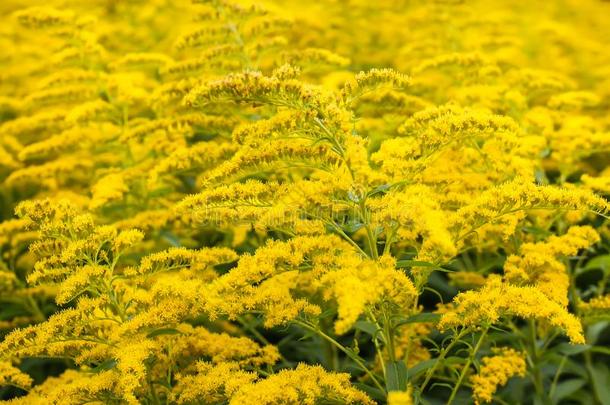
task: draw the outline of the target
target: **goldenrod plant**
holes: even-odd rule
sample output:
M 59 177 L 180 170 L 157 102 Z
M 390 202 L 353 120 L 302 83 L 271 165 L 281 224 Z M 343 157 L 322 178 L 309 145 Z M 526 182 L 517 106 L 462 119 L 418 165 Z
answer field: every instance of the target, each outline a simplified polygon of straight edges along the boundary
M 302 404 L 610 404 L 610 49 L 610 3 L 597 0 L 527 1 L 139 0 L 2 0 L 0 10 L 0 399 L 14 405 L 141 404 L 293 405 Z

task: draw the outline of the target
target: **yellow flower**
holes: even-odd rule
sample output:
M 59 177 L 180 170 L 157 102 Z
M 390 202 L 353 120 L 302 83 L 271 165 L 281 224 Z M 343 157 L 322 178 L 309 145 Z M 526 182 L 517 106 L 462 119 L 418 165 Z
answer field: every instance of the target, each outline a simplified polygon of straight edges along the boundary
M 386 402 L 397 405 L 437 396 L 439 378 L 467 355 L 457 347 L 465 335 L 497 325 L 512 327 L 500 338 L 521 345 L 523 324 L 512 317 L 534 320 L 531 332 L 561 329 L 573 344 L 584 342 L 581 320 L 568 311 L 573 308 L 587 327 L 608 320 L 608 296 L 601 290 L 606 280 L 581 276 L 582 264 L 607 245 L 610 184 L 609 150 L 610 52 L 604 40 L 610 36 L 607 5 L 597 0 L 545 2 L 543 10 L 526 1 L 408 2 L 261 0 L 125 1 L 1 0 L 0 13 L 0 383 L 17 386 L 15 405 L 149 403 L 297 404 L 364 403 L 384 402 L 383 381 L 391 388 L 394 368 L 432 365 L 403 392 L 389 391 Z M 473 381 L 475 401 L 486 402 L 511 375 L 526 373 L 521 353 L 506 349 L 483 359 Z M 447 329 L 457 332 L 445 358 L 428 339 Z M 530 357 L 532 369 L 558 366 L 548 352 L 551 340 Z M 63 358 L 70 368 L 56 377 L 48 375 L 47 358 Z M 429 312 L 454 286 L 460 290 L 452 303 Z M 496 347 L 500 335 L 488 333 L 479 347 Z M 566 265 L 576 255 L 582 258 L 572 278 Z
M 392 391 L 388 392 L 388 395 L 387 399 L 388 405 L 412 405 L 413 403 L 411 388 L 407 391 Z
M 488 356 L 483 358 L 479 373 L 471 377 L 471 382 L 473 386 L 474 399 L 476 404 L 491 402 L 494 394 L 498 388 L 506 384 L 509 378 L 516 376 L 525 376 L 526 366 L 524 354 L 516 351 L 510 348 L 505 348 L 501 349 L 497 349 L 495 356 Z
M 609 318 L 610 310 L 610 295 L 605 295 L 596 297 L 584 303 L 580 303 L 578 307 L 581 312 L 584 319 L 589 322 L 593 322 Z
M 148 339 L 143 341 L 122 342 L 121 346 L 114 350 L 114 357 L 117 361 L 117 369 L 119 373 L 118 388 L 126 402 L 134 405 L 139 403 L 135 392 L 145 381 L 148 372 L 145 362 L 154 352 L 156 344 Z
M 346 333 L 364 312 L 369 307 L 373 307 L 383 301 L 391 302 L 404 308 L 408 308 L 417 294 L 413 283 L 402 271 L 395 269 L 395 259 L 384 255 L 377 261 L 345 260 L 337 271 L 326 273 L 319 281 L 329 286 L 324 290 L 324 297 L 336 299 L 338 306 L 338 318 L 334 325 L 335 333 L 340 334 Z
M 594 229 L 587 226 L 581 227 L 571 227 L 565 235 L 559 236 L 552 236 L 546 241 L 535 243 L 525 243 L 520 248 L 520 256 L 512 255 L 508 257 L 504 266 L 505 279 L 514 284 L 534 285 L 551 299 L 566 308 L 568 301 L 568 290 L 570 282 L 565 265 L 558 258 L 575 255 L 579 250 L 599 241 L 600 237 Z
M 212 364 L 199 361 L 196 365 L 196 374 L 192 375 L 178 375 L 178 383 L 175 389 L 174 395 L 178 404 L 191 403 L 198 401 L 209 403 L 215 403 L 228 400 L 243 387 L 249 385 L 257 379 L 256 374 L 240 369 L 236 363 L 226 363 Z
M 370 404 L 374 403 L 367 395 L 351 386 L 348 374 L 329 373 L 319 366 L 311 366 L 304 364 L 299 364 L 295 370 L 283 370 L 276 374 L 253 383 L 245 385 L 231 397 L 229 404 L 236 405 L 256 403 L 263 405 L 281 402 L 287 404 L 314 404 L 320 401 L 330 402 L 334 401 L 347 404 Z
M 454 298 L 455 308 L 443 314 L 438 325 L 440 329 L 463 327 L 479 327 L 483 325 L 489 325 L 499 322 L 502 316 L 515 316 L 527 319 L 537 319 L 547 322 L 553 326 L 561 328 L 573 344 L 581 344 L 585 342 L 581 323 L 578 319 L 559 304 L 547 298 L 545 294 L 536 287 L 520 287 L 502 282 L 498 276 L 489 278 L 487 284 L 479 290 L 460 293 Z
M 0 386 L 7 385 L 11 385 L 19 388 L 26 389 L 30 388 L 33 383 L 33 379 L 29 375 L 24 373 L 9 362 L 1 361 L 0 364 Z

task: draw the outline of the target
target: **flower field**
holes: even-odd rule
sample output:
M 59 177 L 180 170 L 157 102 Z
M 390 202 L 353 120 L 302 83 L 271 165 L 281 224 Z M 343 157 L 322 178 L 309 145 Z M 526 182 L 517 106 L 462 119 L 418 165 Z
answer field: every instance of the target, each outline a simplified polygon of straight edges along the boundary
M 144 404 L 282 405 L 610 404 L 610 2 L 598 0 L 509 1 L 415 0 L 4 0 L 0 2 L 0 402 L 17 405 Z

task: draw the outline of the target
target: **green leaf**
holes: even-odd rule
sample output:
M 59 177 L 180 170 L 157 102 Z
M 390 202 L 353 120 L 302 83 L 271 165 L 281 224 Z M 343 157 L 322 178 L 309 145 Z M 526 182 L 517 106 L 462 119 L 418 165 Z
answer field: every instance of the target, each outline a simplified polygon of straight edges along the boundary
M 610 322 L 600 322 L 595 324 L 588 327 L 586 331 L 586 339 L 588 342 L 595 343 L 597 342 L 600 336 L 604 331 L 610 324 Z
M 600 269 L 604 271 L 606 271 L 610 270 L 610 254 L 606 255 L 603 255 L 597 256 L 588 261 L 586 265 L 585 264 L 585 269 Z
M 177 330 L 173 328 L 160 328 L 162 329 L 157 329 L 151 332 L 146 337 L 150 338 L 162 335 L 167 335 L 180 334 L 180 331 Z
M 167 231 L 162 231 L 160 234 L 163 239 L 164 239 L 174 247 L 180 247 L 181 243 L 179 239 L 176 235 L 171 232 Z
M 384 184 L 382 185 L 381 185 L 368 192 L 367 195 L 368 197 L 373 196 L 377 194 L 382 193 L 384 194 L 387 193 L 390 188 L 390 185 L 388 184 Z
M 496 267 L 502 267 L 504 264 L 506 259 L 505 258 L 500 256 L 501 257 L 494 257 L 482 263 L 477 266 L 477 272 L 481 273 L 485 273 L 492 269 Z
M 548 230 L 537 227 L 531 226 L 525 226 L 521 229 L 526 232 L 531 234 L 543 237 L 547 237 L 553 233 L 548 231 Z
M 387 391 L 405 391 L 407 387 L 407 369 L 406 364 L 402 361 L 387 361 L 386 364 L 386 385 Z
M 580 345 L 575 345 L 567 343 L 562 343 L 553 348 L 553 350 L 559 351 L 558 352 L 569 356 L 581 353 L 586 351 L 590 349 L 591 345 L 584 344 Z
M 593 382 L 594 389 L 596 396 L 602 405 L 610 405 L 610 372 L 605 364 L 600 363 L 592 365 L 591 370 Z
M 437 359 L 429 359 L 431 360 L 427 360 L 420 362 L 414 366 L 410 368 L 409 368 L 407 372 L 409 380 L 412 380 L 428 369 L 434 366 L 434 365 L 437 361 Z
M 20 316 L 27 316 L 29 313 L 25 309 L 20 306 L 13 304 L 3 304 L 1 305 L 5 305 L 0 312 L 0 320 L 8 320 Z
M 581 361 L 575 361 L 568 357 L 562 357 L 566 359 L 564 367 L 564 374 L 573 374 L 574 376 L 578 376 L 589 380 L 589 375 L 585 366 Z M 560 363 L 561 359 L 557 359 L 556 364 Z
M 362 222 L 352 222 L 346 223 L 341 226 L 341 227 L 345 232 L 349 233 L 353 233 L 357 231 L 363 227 L 364 225 Z
M 380 329 L 374 324 L 370 322 L 366 321 L 357 321 L 354 326 L 356 330 L 357 329 L 360 330 L 374 337 L 378 332 Z
M 591 351 L 597 353 L 601 353 L 605 354 L 610 355 L 610 348 L 601 346 L 593 346 L 591 349 Z
M 560 403 L 561 400 L 571 395 L 577 391 L 581 388 L 586 384 L 586 380 L 580 379 L 571 379 L 559 383 L 554 391 L 551 399 L 553 403 Z
M 430 368 L 434 366 L 438 359 L 431 359 L 429 360 L 423 361 L 408 369 L 407 373 L 409 381 L 411 381 Z M 465 359 L 458 357 L 448 357 L 443 360 L 443 364 L 448 365 L 452 364 L 461 363 L 465 361 Z
M 416 266 L 425 267 L 430 267 L 437 268 L 439 267 L 435 264 L 423 261 L 411 260 L 399 260 L 401 261 L 397 261 L 396 266 L 398 268 L 403 268 Z
M 117 365 L 117 361 L 114 359 L 110 359 L 101 363 L 92 369 L 93 373 L 98 373 L 104 371 L 109 370 L 113 368 Z
M 598 269 L 602 270 L 606 275 L 610 270 L 610 255 L 600 255 L 602 256 L 597 256 L 588 261 L 584 267 L 577 270 L 576 274 L 578 275 L 589 271 Z
M 353 384 L 354 386 L 367 394 L 373 399 L 379 402 L 385 401 L 386 397 L 385 393 L 380 390 L 377 388 L 358 382 L 357 382 Z
M 436 313 L 425 312 L 423 313 L 416 314 L 405 319 L 399 321 L 396 326 L 413 323 L 426 323 L 430 322 L 435 323 L 439 320 L 441 315 Z

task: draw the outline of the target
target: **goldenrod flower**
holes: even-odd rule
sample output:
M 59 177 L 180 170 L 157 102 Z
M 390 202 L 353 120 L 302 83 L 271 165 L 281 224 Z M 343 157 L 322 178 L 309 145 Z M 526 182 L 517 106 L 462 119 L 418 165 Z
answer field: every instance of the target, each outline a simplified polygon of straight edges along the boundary
M 483 358 L 482 365 L 478 374 L 471 377 L 471 382 L 473 386 L 475 404 L 491 402 L 493 399 L 493 395 L 499 387 L 504 386 L 510 377 L 517 376 L 524 376 L 526 371 L 526 365 L 523 353 L 521 353 L 509 348 L 497 349 L 495 356 L 488 356 Z
M 388 405 L 412 405 L 413 401 L 412 397 L 411 390 L 406 391 L 390 391 L 388 394 Z
M 273 404 L 279 401 L 288 404 L 314 404 L 322 398 L 347 404 L 373 404 L 372 400 L 364 393 L 352 387 L 349 383 L 349 378 L 348 374 L 327 373 L 322 367 L 301 364 L 294 370 L 284 370 L 271 377 L 243 386 L 231 399 L 229 403 L 233 405 L 248 404 L 254 402 L 260 404 Z
M 581 344 L 585 342 L 580 321 L 559 304 L 548 298 L 542 291 L 535 287 L 519 287 L 503 282 L 497 277 L 490 277 L 486 285 L 479 290 L 460 293 L 454 299 L 456 308 L 444 313 L 439 323 L 439 329 L 445 329 L 451 327 L 474 327 L 493 324 L 499 321 L 502 316 L 515 316 L 528 319 L 536 319 L 548 322 L 550 325 L 561 328 L 573 344 Z
M 446 2 L 247 0 L 137 1 L 1 0 L 0 11 L 0 384 L 13 386 L 1 394 L 15 404 L 348 404 L 452 402 L 469 386 L 477 403 L 493 400 L 495 391 L 514 375 L 525 375 L 523 400 L 561 396 L 563 374 L 587 363 L 578 380 L 593 402 L 602 403 L 598 381 L 603 370 L 594 333 L 608 318 L 607 220 L 610 209 L 610 154 L 608 6 L 597 0 L 568 0 L 535 7 L 529 2 Z M 590 343 L 560 362 L 562 334 L 573 344 Z M 59 359 L 65 370 L 50 376 L 50 359 Z M 505 348 L 478 359 L 506 341 L 523 352 Z M 546 369 L 558 372 L 551 385 Z

